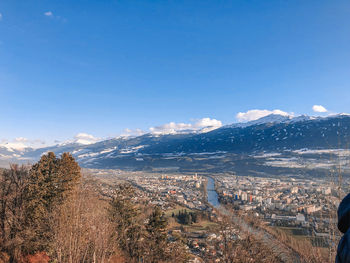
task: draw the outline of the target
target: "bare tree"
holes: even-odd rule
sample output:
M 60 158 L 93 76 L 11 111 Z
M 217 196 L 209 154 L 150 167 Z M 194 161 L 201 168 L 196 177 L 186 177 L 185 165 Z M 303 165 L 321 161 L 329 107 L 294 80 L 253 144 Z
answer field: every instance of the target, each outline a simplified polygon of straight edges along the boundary
M 27 233 L 28 229 L 25 228 L 24 219 L 25 208 L 24 203 L 25 201 L 24 196 L 24 192 L 28 182 L 28 167 L 12 164 L 9 170 L 5 170 L 0 176 L 0 252 L 8 253 L 10 262 L 15 262 L 20 260 L 22 253 L 22 247 L 26 240 Z
M 62 205 L 56 212 L 52 219 L 52 223 L 54 226 L 54 257 L 57 262 L 66 262 L 70 263 L 79 262 L 98 262 L 102 263 L 107 261 L 110 256 L 116 252 L 116 245 L 113 239 L 113 227 L 109 220 L 107 208 L 108 202 L 102 199 L 95 193 L 85 188 L 80 188 L 71 194 L 69 201 Z

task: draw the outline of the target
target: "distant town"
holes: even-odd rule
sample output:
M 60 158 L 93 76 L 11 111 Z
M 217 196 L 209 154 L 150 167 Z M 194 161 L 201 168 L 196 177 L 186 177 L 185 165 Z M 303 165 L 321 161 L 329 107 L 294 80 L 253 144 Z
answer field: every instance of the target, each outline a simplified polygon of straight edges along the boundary
M 235 213 L 241 217 L 250 216 L 261 222 L 265 229 L 282 229 L 288 231 L 295 236 L 312 240 L 313 244 L 325 248 L 329 246 L 336 221 L 335 211 L 339 204 L 341 193 L 335 191 L 336 187 L 324 179 L 298 179 L 288 176 L 276 178 L 241 176 L 234 174 L 225 174 L 212 176 L 208 174 L 186 174 L 166 173 L 128 172 L 117 170 L 86 169 L 86 172 L 99 179 L 100 185 L 104 195 L 113 194 L 113 183 L 128 182 L 138 189 L 137 201 L 159 206 L 167 213 L 173 213 L 181 208 L 207 215 L 210 222 L 214 223 L 222 220 L 220 210 L 211 203 L 206 187 L 209 180 L 215 180 L 215 189 L 220 206 Z M 174 228 L 175 233 L 181 233 L 191 238 L 188 248 L 191 253 L 198 256 L 204 256 L 213 255 L 217 249 L 200 248 L 199 244 L 210 244 L 210 240 L 217 238 L 216 233 L 207 228 L 202 231 L 195 231 L 184 228 Z M 349 189 L 349 181 L 343 181 L 342 189 Z M 241 232 L 236 228 L 237 233 Z

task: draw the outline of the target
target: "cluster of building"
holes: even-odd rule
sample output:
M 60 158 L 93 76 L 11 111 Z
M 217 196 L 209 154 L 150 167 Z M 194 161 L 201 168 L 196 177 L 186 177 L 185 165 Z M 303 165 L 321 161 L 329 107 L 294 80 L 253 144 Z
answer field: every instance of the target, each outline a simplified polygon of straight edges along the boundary
M 140 176 L 138 174 L 129 176 L 127 180 L 137 187 L 145 191 L 153 204 L 162 206 L 169 201 L 177 203 L 189 208 L 202 210 L 206 209 L 205 198 L 203 188 L 203 177 L 196 174 L 192 175 L 170 174 L 159 174 L 147 173 Z
M 230 174 L 218 174 L 211 176 L 215 181 L 215 189 L 222 205 L 227 205 L 244 213 L 251 213 L 273 226 L 288 226 L 297 227 L 302 230 L 303 235 L 326 236 L 330 231 L 330 224 L 336 222 L 336 216 L 335 211 L 339 204 L 341 194 L 326 179 L 301 179 L 288 176 L 276 178 L 241 176 Z M 192 209 L 211 211 L 207 202 L 206 189 L 207 176 L 194 174 L 162 173 L 129 172 L 102 170 L 94 171 L 90 170 L 94 176 L 99 177 L 99 185 L 107 196 L 114 191 L 113 185 L 120 182 L 128 182 L 135 186 L 138 192 L 138 201 L 161 206 L 164 210 L 173 209 L 178 205 Z M 209 244 L 209 231 L 205 237 L 193 238 L 190 247 L 193 254 L 202 255 L 207 255 L 218 250 L 202 244 Z M 342 189 L 350 189 L 348 183 L 343 181 Z
M 334 217 L 334 212 L 339 203 L 338 193 L 333 191 L 328 181 L 320 179 L 315 179 L 311 180 L 305 179 L 297 179 L 289 177 L 272 178 L 226 175 L 219 175 L 215 177 L 216 181 L 216 188 L 220 198 L 220 202 L 233 205 L 234 208 L 245 211 L 253 211 L 256 215 L 261 217 L 273 224 L 278 224 L 284 226 L 296 225 L 308 228 L 317 233 L 320 231 L 327 231 L 322 227 Z

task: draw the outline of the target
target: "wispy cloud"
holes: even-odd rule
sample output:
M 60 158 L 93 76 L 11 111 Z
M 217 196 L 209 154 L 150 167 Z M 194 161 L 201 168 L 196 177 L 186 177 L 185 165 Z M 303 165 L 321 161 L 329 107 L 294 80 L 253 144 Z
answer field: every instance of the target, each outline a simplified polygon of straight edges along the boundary
M 48 11 L 43 14 L 48 17 L 53 17 L 53 13 L 50 11 Z
M 254 110 L 249 110 L 246 112 L 240 112 L 236 115 L 236 119 L 240 122 L 246 122 L 256 120 L 263 117 L 267 116 L 271 114 L 276 114 L 284 116 L 291 116 L 295 115 L 293 113 L 289 113 L 278 109 L 272 110 L 266 110 L 252 109 Z
M 209 118 L 203 118 L 194 120 L 190 123 L 178 123 L 172 122 L 157 126 L 149 128 L 148 132 L 141 129 L 124 129 L 123 133 L 117 137 L 121 136 L 125 137 L 132 136 L 140 136 L 149 132 L 150 133 L 156 135 L 173 134 L 185 132 L 197 132 L 195 131 L 206 132 L 218 128 L 222 126 L 222 122 L 218 120 Z M 18 137 L 18 138 L 11 140 L 4 139 L 0 141 L 0 147 L 2 146 L 12 151 L 15 150 L 23 150 L 28 147 L 35 148 L 40 148 L 45 147 L 52 144 L 48 144 L 44 141 L 40 140 L 30 140 L 26 138 L 22 137 Z M 59 144 L 65 144 L 76 143 L 84 145 L 89 145 L 109 138 L 104 138 L 96 137 L 88 133 L 80 132 L 70 139 L 63 141 L 56 140 L 52 143 Z
M 329 111 L 324 107 L 325 106 L 320 105 L 313 105 L 312 109 L 314 112 L 321 113 L 325 113 Z
M 139 136 L 144 134 L 149 133 L 156 135 L 175 134 L 179 133 L 196 132 L 198 131 L 203 132 L 207 132 L 214 129 L 218 128 L 222 126 L 222 122 L 218 120 L 209 118 L 203 118 L 199 119 L 195 119 L 188 123 L 181 123 L 171 122 L 167 123 L 157 126 L 150 127 L 147 131 L 140 129 L 130 129 L 128 128 L 124 130 L 121 136 L 125 137 L 132 136 Z
M 209 131 L 218 128 L 222 126 L 222 122 L 218 120 L 209 118 L 203 118 L 201 119 L 195 120 L 191 123 L 178 123 L 172 122 L 168 123 L 158 126 L 152 127 L 149 129 L 152 134 L 159 134 L 157 135 L 166 134 L 175 134 L 180 132 L 193 131 L 198 131 L 200 130 L 205 131 Z
M 8 140 L 4 139 L 0 141 L 0 146 L 5 147 L 10 150 L 24 150 L 24 149 L 29 147 L 32 148 L 38 148 L 43 147 L 46 145 L 45 141 L 41 140 L 30 140 L 26 138 L 22 137 L 19 137 L 12 140 Z
M 180 122 L 181 123 L 171 122 L 167 123 L 157 126 L 150 127 L 148 130 L 149 133 L 156 135 L 175 134 L 179 133 L 196 132 L 200 131 L 201 132 L 207 132 L 222 126 L 222 122 L 219 120 L 213 119 L 206 117 L 208 118 L 195 119 L 188 123 L 184 123 Z M 122 136 L 139 136 L 147 133 L 148 132 L 141 129 L 125 129 L 121 135 Z
M 1 12 L 0 15 L 0 22 L 3 18 L 3 16 Z
M 88 145 L 89 144 L 95 143 L 101 140 L 101 138 L 94 137 L 93 135 L 85 133 L 78 133 L 74 138 L 74 142 L 76 143 Z
M 141 129 L 137 128 L 135 129 L 131 129 L 127 128 L 125 129 L 124 129 L 122 134 L 120 135 L 123 137 L 136 136 L 140 136 L 146 133 L 146 132 Z
M 67 19 L 58 15 L 55 14 L 51 11 L 46 11 L 48 12 L 44 12 L 44 16 L 48 17 L 61 22 L 67 22 Z

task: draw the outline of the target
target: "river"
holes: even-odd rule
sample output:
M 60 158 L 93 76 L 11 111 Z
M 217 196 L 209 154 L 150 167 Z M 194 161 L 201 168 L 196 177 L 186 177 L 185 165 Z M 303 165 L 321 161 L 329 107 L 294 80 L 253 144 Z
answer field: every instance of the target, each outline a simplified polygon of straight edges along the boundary
M 207 200 L 209 204 L 218 209 L 219 212 L 224 215 L 229 216 L 234 223 L 241 226 L 242 230 L 249 233 L 253 235 L 265 245 L 271 248 L 274 253 L 279 256 L 282 262 L 289 263 L 295 262 L 300 263 L 300 258 L 298 254 L 282 244 L 270 234 L 261 229 L 256 229 L 249 225 L 241 218 L 231 212 L 224 207 L 219 204 L 218 195 L 215 189 L 215 181 L 212 177 L 207 177 Z
M 207 197 L 208 203 L 212 205 L 213 207 L 218 208 L 220 205 L 218 198 L 218 195 L 215 189 L 215 182 L 213 178 L 209 177 L 207 177 Z

